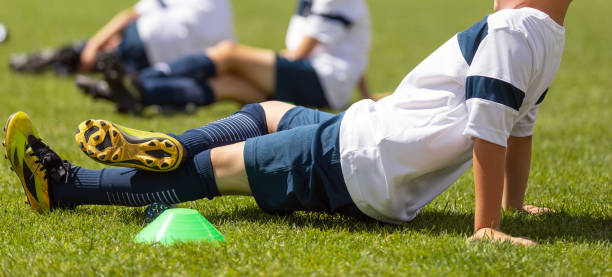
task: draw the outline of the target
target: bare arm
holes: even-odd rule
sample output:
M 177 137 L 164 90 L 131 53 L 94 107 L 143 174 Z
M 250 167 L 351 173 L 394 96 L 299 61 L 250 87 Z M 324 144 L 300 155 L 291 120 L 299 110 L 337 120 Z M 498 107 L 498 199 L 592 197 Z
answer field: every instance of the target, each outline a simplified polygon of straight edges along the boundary
M 506 160 L 503 197 L 502 200 L 502 206 L 504 210 L 515 210 L 524 211 L 531 214 L 536 215 L 555 211 L 547 208 L 542 208 L 530 205 L 524 205 L 524 199 L 530 171 L 532 142 L 532 136 L 527 137 L 510 137 L 508 140 L 508 147 L 506 151 Z
M 500 221 L 500 209 L 502 201 L 504 186 L 506 151 L 504 147 L 476 138 L 474 141 L 473 157 L 474 161 L 474 178 L 476 199 L 474 225 L 474 235 L 469 239 L 474 240 L 488 239 L 496 241 L 509 241 L 515 244 L 528 245 L 533 244 L 533 241 L 525 238 L 513 237 L 504 233 L 499 229 Z
M 321 43 L 316 39 L 309 36 L 305 36 L 300 43 L 296 50 L 287 50 L 283 51 L 281 55 L 286 58 L 290 60 L 297 60 L 307 58 L 311 54 L 315 47 Z
M 359 92 L 362 99 L 373 99 L 373 98 L 369 91 L 368 85 L 366 80 L 365 73 L 360 79 L 358 85 Z
M 133 8 L 129 8 L 122 11 L 114 17 L 88 41 L 81 55 L 81 64 L 80 71 L 85 72 L 90 71 L 95 59 L 98 54 L 111 39 L 115 37 L 130 23 L 140 15 Z
M 474 227 L 475 231 L 484 228 L 491 227 L 489 228 L 499 229 L 500 215 L 500 208 L 502 199 L 504 174 L 505 156 L 505 148 L 481 139 L 476 138 L 474 141 L 473 158 L 474 162 L 474 173 L 475 195 L 476 199 L 475 206 L 475 216 Z
M 530 170 L 532 137 L 510 137 L 508 140 L 508 147 L 506 151 L 506 159 L 503 196 L 502 201 L 502 206 L 504 210 L 510 210 L 514 209 L 518 210 L 522 210 L 527 183 Z

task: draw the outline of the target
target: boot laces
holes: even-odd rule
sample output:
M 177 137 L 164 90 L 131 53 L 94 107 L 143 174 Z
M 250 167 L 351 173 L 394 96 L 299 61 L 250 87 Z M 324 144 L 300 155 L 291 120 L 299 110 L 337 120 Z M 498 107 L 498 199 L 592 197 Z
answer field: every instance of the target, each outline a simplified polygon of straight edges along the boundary
M 68 180 L 69 174 L 68 175 L 70 165 L 67 161 L 63 160 L 48 146 L 42 142 L 42 139 L 32 136 L 28 136 L 28 144 L 25 146 L 32 149 L 30 156 L 35 156 L 39 159 L 35 161 L 37 165 L 30 177 L 31 180 L 39 169 L 45 170 L 45 178 L 59 184 L 64 177 L 63 181 L 65 184 Z

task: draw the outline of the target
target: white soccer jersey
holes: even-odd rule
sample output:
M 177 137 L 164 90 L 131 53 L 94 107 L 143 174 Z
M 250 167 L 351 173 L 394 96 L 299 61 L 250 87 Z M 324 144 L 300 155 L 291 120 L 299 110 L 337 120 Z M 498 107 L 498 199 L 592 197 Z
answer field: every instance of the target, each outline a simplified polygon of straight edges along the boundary
M 152 64 L 171 61 L 186 55 L 196 53 L 214 45 L 223 40 L 234 40 L 233 14 L 228 0 L 142 0 L 135 5 L 135 10 L 140 16 L 137 21 L 137 28 L 144 45 L 148 60 Z
M 291 19 L 286 38 L 286 45 L 288 50 L 295 50 L 306 35 L 318 40 L 322 44 L 317 46 L 308 58 L 311 62 L 322 84 L 326 98 L 330 106 L 335 109 L 343 109 L 348 103 L 350 96 L 367 66 L 370 43 L 370 22 L 367 4 L 362 0 L 300 0 L 296 14 Z
M 565 30 L 544 13 L 532 8 L 504 10 L 494 13 L 465 31 L 454 36 L 408 74 L 393 94 L 377 102 L 363 100 L 352 105 L 345 113 L 340 132 L 341 166 L 349 193 L 361 211 L 378 220 L 396 224 L 412 220 L 424 206 L 454 183 L 471 166 L 474 136 L 505 147 L 509 136 L 525 137 L 531 135 L 538 108 L 559 67 L 564 45 Z

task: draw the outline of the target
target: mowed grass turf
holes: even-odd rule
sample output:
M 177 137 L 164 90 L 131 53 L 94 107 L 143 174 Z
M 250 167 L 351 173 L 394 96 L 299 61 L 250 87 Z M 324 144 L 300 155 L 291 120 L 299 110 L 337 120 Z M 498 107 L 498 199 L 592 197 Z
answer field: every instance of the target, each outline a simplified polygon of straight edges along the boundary
M 612 276 L 612 183 L 612 124 L 610 88 L 612 84 L 612 38 L 610 34 L 612 2 L 605 0 L 574 1 L 568 16 L 566 49 L 561 68 L 541 109 L 534 135 L 533 160 L 526 202 L 556 209 L 556 214 L 534 217 L 518 213 L 503 213 L 502 228 L 513 235 L 534 238 L 539 245 L 529 248 L 501 244 L 465 242 L 472 231 L 474 197 L 471 171 L 425 208 L 413 222 L 398 226 L 359 221 L 336 215 L 300 212 L 285 216 L 268 215 L 261 212 L 250 197 L 228 197 L 184 203 L 180 207 L 197 209 L 226 236 L 227 243 L 217 247 L 202 243 L 168 247 L 137 244 L 131 240 L 144 226 L 142 208 L 82 206 L 72 210 L 59 210 L 47 215 L 35 214 L 25 202 L 22 188 L 6 161 L 0 162 L 0 275 L 275 275 L 523 275 Z M 115 114 L 111 105 L 89 99 L 77 91 L 70 78 L 58 78 L 50 74 L 39 76 L 16 75 L 8 71 L 7 58 L 9 53 L 35 49 L 89 36 L 116 12 L 132 3 L 123 1 L 65 0 L 58 1 L 8 0 L 0 3 L 0 20 L 9 28 L 10 40 L 0 45 L 0 118 L 3 122 L 15 110 L 28 112 L 44 138 L 62 157 L 87 168 L 103 168 L 82 154 L 75 145 L 73 134 L 78 123 L 89 118 L 105 118 L 134 128 L 179 132 L 228 115 L 240 106 L 233 103 L 222 103 L 201 109 L 193 115 L 131 117 Z M 492 9 L 492 1 L 471 0 L 447 1 L 369 0 L 373 23 L 373 42 L 368 79 L 375 92 L 390 92 L 414 66 L 455 33 L 482 19 Z M 281 50 L 284 44 L 284 33 L 296 1 L 260 0 L 233 0 L 239 40 L 247 44 Z

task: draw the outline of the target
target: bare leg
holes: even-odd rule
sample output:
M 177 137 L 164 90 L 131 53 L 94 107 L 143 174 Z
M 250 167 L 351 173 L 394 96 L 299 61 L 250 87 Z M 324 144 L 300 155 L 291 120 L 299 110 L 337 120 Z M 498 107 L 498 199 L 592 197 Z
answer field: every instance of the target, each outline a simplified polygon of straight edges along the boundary
M 254 86 L 246 80 L 230 73 L 209 79 L 208 83 L 214 92 L 216 100 L 234 100 L 244 104 L 255 103 L 267 100 L 266 95 L 258 88 Z
M 238 143 L 224 146 L 211 149 L 211 160 L 216 181 L 219 192 L 223 195 L 252 195 L 245 170 L 244 159 L 244 150 L 245 142 Z M 259 104 L 264 108 L 269 133 L 276 132 L 278 124 L 285 113 L 296 106 L 278 101 L 268 101 Z
M 224 41 L 206 50 L 206 54 L 212 59 L 216 66 L 217 74 L 220 76 L 228 72 L 231 72 L 247 80 L 256 86 L 266 95 L 272 95 L 275 89 L 276 73 L 275 55 L 273 51 L 261 49 L 240 45 L 230 41 Z
M 268 133 L 273 133 L 277 131 L 278 124 L 287 111 L 296 106 L 294 105 L 283 102 L 277 101 L 268 101 L 260 103 L 263 108 L 265 112 L 267 125 L 268 129 Z
M 211 160 L 218 189 L 221 195 L 252 195 L 246 173 L 244 162 L 244 154 L 243 156 L 245 142 L 240 142 L 235 144 L 214 148 L 211 151 Z

